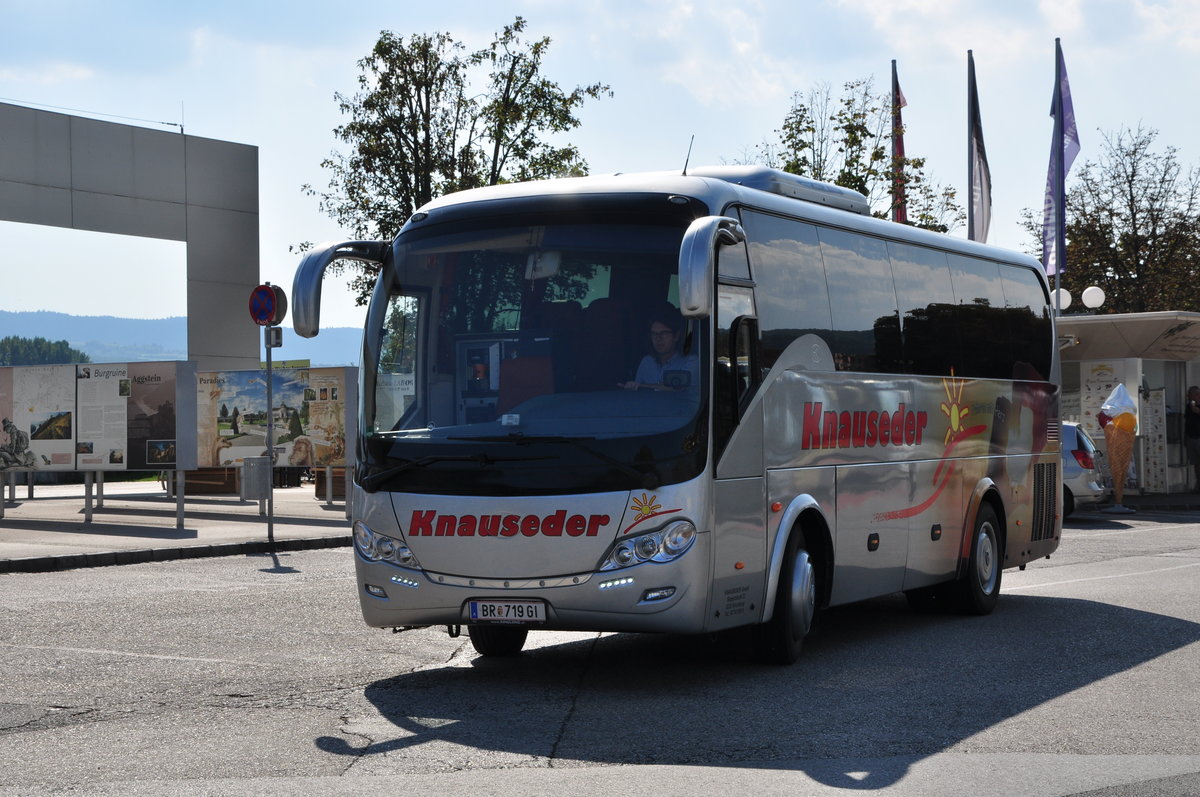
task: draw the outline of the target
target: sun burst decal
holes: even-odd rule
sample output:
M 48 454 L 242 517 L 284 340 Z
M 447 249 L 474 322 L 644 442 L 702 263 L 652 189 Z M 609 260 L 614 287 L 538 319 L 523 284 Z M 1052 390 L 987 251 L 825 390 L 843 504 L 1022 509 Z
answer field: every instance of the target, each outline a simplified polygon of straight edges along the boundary
M 940 411 L 947 416 L 948 422 L 947 431 L 944 440 L 944 444 L 948 445 L 952 439 L 962 432 L 964 428 L 964 421 L 969 412 L 969 407 L 962 406 L 962 395 L 966 380 L 956 379 L 952 376 L 948 379 L 943 379 L 943 385 L 948 401 L 940 403 Z
M 632 507 L 637 514 L 639 519 L 649 517 L 662 508 L 656 501 L 656 496 L 648 496 L 644 492 L 641 497 L 634 497 L 632 501 Z
M 633 520 L 621 533 L 627 533 L 642 522 L 655 517 L 681 512 L 681 508 L 670 509 L 664 510 L 661 504 L 657 503 L 657 495 L 649 495 L 643 492 L 640 497 L 634 496 L 629 507 L 632 512 Z

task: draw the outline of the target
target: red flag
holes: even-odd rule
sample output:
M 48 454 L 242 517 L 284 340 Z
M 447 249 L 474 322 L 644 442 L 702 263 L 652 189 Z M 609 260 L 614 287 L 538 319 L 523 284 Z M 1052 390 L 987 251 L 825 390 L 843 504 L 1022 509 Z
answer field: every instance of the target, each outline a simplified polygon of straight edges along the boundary
M 902 120 L 901 109 L 907 104 L 899 86 L 896 61 L 892 59 L 892 163 L 893 175 L 892 198 L 892 220 L 899 223 L 908 223 L 903 165 L 905 157 L 903 134 L 904 129 Z

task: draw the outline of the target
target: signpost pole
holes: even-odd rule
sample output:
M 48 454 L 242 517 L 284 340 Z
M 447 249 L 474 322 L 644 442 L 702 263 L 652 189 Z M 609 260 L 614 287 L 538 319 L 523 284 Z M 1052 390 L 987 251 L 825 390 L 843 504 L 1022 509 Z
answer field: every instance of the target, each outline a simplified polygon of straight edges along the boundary
M 266 443 L 270 466 L 267 505 L 267 515 L 268 541 L 271 551 L 274 552 L 275 545 L 273 533 L 273 501 L 275 465 L 274 437 L 273 384 L 271 326 L 263 326 L 263 334 L 265 351 L 267 412 Z
M 282 335 L 276 328 L 286 315 L 287 306 L 286 297 L 282 289 L 267 282 L 255 288 L 250 294 L 249 309 L 252 320 L 263 328 L 263 343 L 265 350 L 266 380 L 266 453 L 269 471 L 268 476 L 267 510 L 268 542 L 271 552 L 275 551 L 273 528 L 273 498 L 275 465 L 272 348 L 278 345 Z

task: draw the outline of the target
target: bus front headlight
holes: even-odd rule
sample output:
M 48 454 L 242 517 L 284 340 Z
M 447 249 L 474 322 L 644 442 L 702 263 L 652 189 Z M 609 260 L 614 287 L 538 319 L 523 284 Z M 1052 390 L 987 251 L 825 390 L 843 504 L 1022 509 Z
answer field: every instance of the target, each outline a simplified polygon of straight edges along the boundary
M 361 521 L 356 521 L 353 527 L 353 540 L 356 551 L 364 558 L 370 561 L 379 561 L 407 568 L 419 568 L 419 563 L 410 549 L 401 541 L 374 531 Z
M 599 571 L 615 570 L 647 562 L 655 562 L 662 563 L 674 560 L 686 553 L 694 543 L 697 533 L 695 526 L 689 521 L 677 520 L 660 529 L 618 541 L 600 564 Z

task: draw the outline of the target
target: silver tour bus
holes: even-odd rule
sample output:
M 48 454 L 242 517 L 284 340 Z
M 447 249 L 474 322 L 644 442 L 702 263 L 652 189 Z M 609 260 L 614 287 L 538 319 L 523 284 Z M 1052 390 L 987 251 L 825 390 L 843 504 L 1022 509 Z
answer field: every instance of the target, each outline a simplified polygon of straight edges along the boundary
M 443 625 L 454 635 L 465 626 L 480 655 L 519 653 L 530 630 L 705 633 L 752 626 L 744 637 L 764 660 L 792 663 L 818 609 L 903 591 L 913 606 L 986 614 L 996 605 L 1003 570 L 1052 554 L 1061 538 L 1057 346 L 1047 284 L 1039 264 L 1030 257 L 873 218 L 861 194 L 761 167 L 713 167 L 688 171 L 577 178 L 490 187 L 444 196 L 419 209 L 393 240 L 325 244 L 304 256 L 293 283 L 294 327 L 302 337 L 318 334 L 321 280 L 330 262 L 348 258 L 379 266 L 363 339 L 359 426 L 351 503 L 357 588 L 366 624 L 394 628 Z

